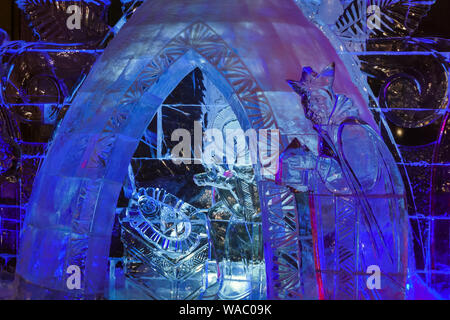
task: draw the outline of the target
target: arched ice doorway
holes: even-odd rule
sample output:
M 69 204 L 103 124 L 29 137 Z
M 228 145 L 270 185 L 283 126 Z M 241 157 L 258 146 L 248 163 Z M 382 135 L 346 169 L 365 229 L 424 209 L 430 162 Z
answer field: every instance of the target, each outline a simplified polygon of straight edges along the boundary
M 24 247 L 21 253 L 22 260 L 28 254 L 32 264 L 31 276 L 38 275 L 45 295 L 55 290 L 57 294 L 70 294 L 66 287 L 66 275 L 64 271 L 71 265 L 80 266 L 84 276 L 82 296 L 90 297 L 96 293 L 101 293 L 104 280 L 101 276 L 105 272 L 115 205 L 121 189 L 123 180 L 127 173 L 127 166 L 145 129 L 166 97 L 170 94 L 183 78 L 197 68 L 219 89 L 233 109 L 243 130 L 252 129 L 276 129 L 276 123 L 268 109 L 264 115 L 261 111 L 261 107 L 267 107 L 264 95 L 243 65 L 240 71 L 244 73 L 247 82 L 240 88 L 224 77 L 210 61 L 196 51 L 191 49 L 175 60 L 172 64 L 168 63 L 164 72 L 159 78 L 152 79 L 155 84 L 138 93 L 132 88 L 126 93 L 123 104 L 117 106 L 122 112 L 117 110 L 108 120 L 105 127 L 98 126 L 90 127 L 96 130 L 96 134 L 82 135 L 73 141 L 79 151 L 84 145 L 84 152 L 78 152 L 75 160 L 73 151 L 66 153 L 66 160 L 77 166 L 80 170 L 71 177 L 52 178 L 55 188 L 49 189 L 40 180 L 37 185 L 39 189 L 34 193 L 46 197 L 41 203 L 49 200 L 49 192 L 53 192 L 56 224 L 65 228 L 49 231 L 52 217 L 48 216 L 47 227 L 43 227 L 40 221 L 30 213 L 24 233 Z M 19 275 L 22 285 L 29 285 L 22 275 L 25 270 L 21 260 Z M 53 148 L 49 155 L 47 163 L 51 162 L 52 154 L 62 155 Z M 68 194 L 78 199 L 70 204 L 66 198 Z M 33 212 L 40 209 L 37 201 L 33 201 Z M 40 243 L 40 251 L 35 251 L 36 247 L 26 245 Z M 58 147 L 58 138 L 63 138 L 60 134 L 53 144 Z M 51 281 L 47 281 L 55 275 L 60 279 Z M 190 28 L 207 28 L 201 24 Z M 44 172 L 51 169 L 49 165 L 43 168 Z M 76 166 L 71 166 L 62 170 L 72 170 Z M 260 174 L 256 174 L 257 180 L 261 179 Z M 69 132 L 76 135 L 72 130 L 76 129 L 72 127 Z M 42 234 L 44 242 L 38 239 Z M 88 218 L 87 214 L 91 214 L 92 221 Z M 142 84 L 138 79 L 134 84 Z M 47 287 L 50 282 L 54 288 Z M 65 121 L 62 129 L 68 125 Z M 44 272 L 48 277 L 42 278 Z M 255 99 L 250 102 L 244 99 Z M 27 253 L 28 247 L 32 252 Z M 90 173 L 83 173 L 84 169 Z M 260 167 L 258 162 L 256 169 Z M 40 260 L 40 264 L 35 263 Z
M 281 129 L 285 141 L 292 135 L 308 136 L 308 126 L 301 121 L 302 115 L 298 99 L 284 83 L 284 79 L 298 77 L 299 64 L 313 65 L 318 70 L 332 61 L 336 62 L 338 71 L 338 87 L 361 105 L 363 100 L 351 81 L 343 64 L 321 32 L 307 21 L 292 1 L 281 6 L 277 2 L 229 1 L 223 9 L 220 1 L 214 2 L 199 0 L 191 3 L 155 1 L 146 2 L 108 48 L 100 61 L 96 64 L 59 129 L 37 178 L 26 218 L 17 272 L 19 296 L 32 298 L 93 297 L 102 294 L 115 206 L 130 160 L 145 129 L 159 106 L 185 75 L 197 67 L 210 78 L 232 106 L 243 129 Z M 297 217 L 291 204 L 294 200 L 288 191 L 258 177 L 262 202 L 266 261 L 269 271 L 282 273 L 290 280 L 285 292 L 295 291 L 300 277 L 298 264 L 282 264 L 282 256 L 277 256 L 277 266 L 273 265 L 275 250 L 283 251 L 283 244 L 290 245 L 291 241 L 282 241 L 298 235 Z M 290 43 L 288 29 L 277 30 L 280 37 L 269 51 L 267 47 L 280 23 L 291 24 L 296 32 L 301 31 L 308 43 L 297 42 L 310 48 L 295 46 L 282 49 L 280 43 Z M 74 292 L 66 289 L 67 269 L 71 265 L 80 266 L 82 275 L 82 289 Z M 164 19 L 167 12 L 167 24 L 180 31 L 166 41 L 168 31 L 152 26 L 153 20 Z M 208 25 L 197 20 L 207 16 L 216 21 L 239 20 L 229 31 L 227 23 L 215 23 L 215 29 L 220 30 L 221 36 Z M 257 48 L 245 44 L 238 50 L 238 43 L 230 45 L 221 38 L 226 36 L 231 40 L 243 36 Z M 271 26 L 266 33 L 244 27 L 247 21 L 261 19 L 257 27 Z M 275 297 L 275 282 L 281 279 L 268 277 L 269 297 Z M 290 260 L 300 257 L 288 247 Z M 240 55 L 246 50 L 251 50 L 245 62 Z M 292 113 L 283 115 L 283 108 L 288 104 Z M 362 113 L 368 115 L 368 109 L 361 107 Z M 306 143 L 314 144 L 314 139 L 305 139 Z M 316 50 L 317 55 L 312 58 L 311 49 Z M 230 9 L 237 15 L 231 20 Z M 144 25 L 149 29 L 143 31 L 138 29 Z M 266 73 L 271 75 L 271 79 L 264 79 Z M 283 118 L 283 125 L 276 124 Z

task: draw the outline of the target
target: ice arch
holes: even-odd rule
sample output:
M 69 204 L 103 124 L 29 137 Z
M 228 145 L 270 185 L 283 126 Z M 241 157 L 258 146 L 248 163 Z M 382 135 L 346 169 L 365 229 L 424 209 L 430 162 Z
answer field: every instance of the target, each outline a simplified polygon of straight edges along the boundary
M 305 18 L 293 1 L 265 0 L 177 0 L 173 1 L 153 0 L 145 2 L 112 42 L 94 67 L 57 132 L 47 157 L 37 177 L 25 223 L 17 272 L 19 296 L 34 298 L 90 298 L 102 293 L 115 205 L 131 157 L 145 128 L 164 99 L 185 75 L 196 67 L 202 69 L 229 101 L 239 118 L 243 128 L 279 128 L 286 142 L 295 136 L 314 148 L 314 139 L 308 139 L 310 128 L 303 120 L 303 114 L 296 96 L 285 83 L 285 79 L 298 77 L 302 66 L 308 65 L 319 71 L 333 61 L 337 64 L 336 91 L 352 98 L 359 107 L 363 118 L 372 123 L 372 119 L 361 94 L 351 81 L 349 74 L 325 36 Z M 284 204 L 292 200 L 288 191 L 259 179 L 262 198 L 266 260 L 270 271 L 277 239 L 299 234 L 295 227 L 295 217 Z M 69 291 L 66 285 L 66 270 L 71 265 L 78 265 L 82 272 L 82 290 Z M 292 270 L 283 270 L 299 278 L 297 269 L 293 265 Z

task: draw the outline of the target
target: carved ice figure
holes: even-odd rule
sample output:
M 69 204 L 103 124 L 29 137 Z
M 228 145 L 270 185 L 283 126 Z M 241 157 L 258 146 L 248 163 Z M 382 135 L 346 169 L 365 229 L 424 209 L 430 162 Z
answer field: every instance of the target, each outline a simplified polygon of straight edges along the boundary
M 319 292 L 319 297 L 329 299 L 403 299 L 405 295 L 408 261 L 408 224 L 404 189 L 401 177 L 393 158 L 388 149 L 376 131 L 358 117 L 358 110 L 347 97 L 335 94 L 333 89 L 334 73 L 334 63 L 318 74 L 308 67 L 303 69 L 301 81 L 288 81 L 292 88 L 301 96 L 306 118 L 310 120 L 319 137 L 318 152 L 311 152 L 294 140 L 281 157 L 281 167 L 277 177 L 277 182 L 290 187 L 297 193 L 306 193 L 309 199 L 316 274 L 316 281 Z M 368 267 L 373 265 L 378 266 L 381 271 L 381 289 L 370 289 Z
M 215 203 L 208 211 L 208 220 L 211 227 L 211 239 L 216 260 L 219 270 L 219 290 L 218 294 L 221 299 L 261 298 L 262 290 L 264 286 L 263 272 L 262 235 L 258 193 L 253 173 L 253 168 L 250 166 L 226 170 L 217 165 L 217 169 L 212 169 L 204 173 L 196 175 L 195 182 L 200 186 L 212 186 L 215 191 Z
M 240 130 L 244 135 L 237 118 L 231 107 L 220 92 L 206 78 L 205 85 L 205 117 L 206 129 L 216 129 L 220 131 L 225 141 L 211 140 L 206 138 L 204 142 L 204 150 L 208 149 L 212 144 L 216 144 L 215 150 L 224 150 L 223 145 L 225 145 L 225 154 L 216 154 L 213 162 L 203 163 L 206 168 L 206 173 L 197 174 L 194 178 L 195 183 L 200 186 L 212 187 L 214 191 L 213 205 L 208 211 L 207 217 L 211 228 L 211 239 L 216 260 L 219 270 L 219 286 L 218 296 L 222 299 L 230 299 L 261 298 L 264 285 L 264 264 L 262 250 L 262 237 L 260 207 L 257 187 L 253 167 L 245 159 L 249 160 L 249 149 L 247 143 L 240 144 L 236 141 L 230 142 L 228 133 L 234 130 Z M 227 149 L 235 149 L 234 160 L 227 159 L 225 165 L 224 158 Z
M 128 276 L 145 288 L 149 295 L 157 299 L 195 299 L 202 293 L 203 269 L 209 255 L 208 236 L 205 217 L 203 212 L 162 189 L 156 188 L 142 188 L 134 192 L 128 207 L 121 217 L 122 233 L 122 240 L 125 250 L 127 272 Z

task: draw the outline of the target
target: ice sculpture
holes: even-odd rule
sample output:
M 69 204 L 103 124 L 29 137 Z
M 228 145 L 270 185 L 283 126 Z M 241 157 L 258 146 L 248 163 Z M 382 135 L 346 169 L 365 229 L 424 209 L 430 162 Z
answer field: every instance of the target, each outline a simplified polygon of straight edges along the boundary
M 264 268 L 261 221 L 256 183 L 252 166 L 234 168 L 233 170 L 224 170 L 219 166 L 205 173 L 196 176 L 196 183 L 205 186 L 213 186 L 217 193 L 217 202 L 208 211 L 208 217 L 211 228 L 211 238 L 216 260 L 219 270 L 219 286 L 218 297 L 222 299 L 261 299 L 265 295 L 263 290 L 265 286 L 263 274 Z
M 219 285 L 218 298 L 223 299 L 261 299 L 264 295 L 263 288 L 265 287 L 263 274 L 264 269 L 261 222 L 259 209 L 258 198 L 255 180 L 251 176 L 254 168 L 250 167 L 224 171 L 218 168 L 196 176 L 196 183 L 205 186 L 213 186 L 217 193 L 216 203 L 208 211 L 208 217 L 215 261 L 219 269 Z M 238 171 L 248 171 L 242 174 Z
M 353 80 L 363 86 L 372 98 L 370 106 L 379 127 L 381 135 L 394 157 L 401 172 L 408 197 L 408 210 L 412 228 L 415 255 L 418 275 L 431 287 L 448 296 L 448 290 L 445 283 L 448 282 L 448 228 L 447 207 L 449 193 L 444 181 L 448 181 L 448 157 L 436 156 L 447 149 L 448 140 L 444 137 L 448 124 L 448 40 L 436 38 L 420 38 L 419 24 L 436 1 L 417 1 L 409 0 L 389 1 L 367 0 L 340 0 L 346 9 L 335 22 L 327 25 L 319 16 L 320 5 L 330 1 L 319 1 L 297 0 L 303 11 L 317 24 L 330 40 L 343 59 L 370 76 L 366 77 L 357 75 L 359 71 L 353 74 Z M 373 25 L 377 20 L 381 23 Z
M 204 213 L 163 190 L 156 188 L 142 188 L 134 193 L 124 216 L 121 217 L 122 233 L 122 238 L 125 248 L 127 274 L 147 288 L 149 295 L 156 299 L 195 299 L 200 295 L 203 284 L 203 270 L 209 255 L 208 236 L 206 228 L 206 221 Z
M 296 142 L 292 143 L 281 158 L 281 172 L 277 178 L 278 183 L 288 185 L 298 193 L 309 192 L 309 199 L 316 273 L 319 296 L 328 299 L 405 299 L 408 264 L 408 240 L 409 226 L 406 205 L 406 197 L 401 176 L 389 151 L 377 133 L 359 118 L 358 111 L 347 97 L 335 94 L 333 87 L 335 67 L 331 65 L 318 74 L 308 67 L 303 68 L 301 81 L 289 81 L 290 85 L 301 97 L 306 117 L 312 122 L 319 137 L 318 155 L 309 151 Z M 369 285 L 367 271 L 377 267 L 381 272 L 381 286 L 374 288 Z
M 332 28 L 343 41 L 354 56 L 359 55 L 359 63 L 363 71 L 368 74 L 368 83 L 373 92 L 374 102 L 371 106 L 375 116 L 379 121 L 382 136 L 395 158 L 403 176 L 408 198 L 408 209 L 412 230 L 417 273 L 428 286 L 448 297 L 449 262 L 448 247 L 449 228 L 448 215 L 449 192 L 445 182 L 449 180 L 448 175 L 449 156 L 443 156 L 443 150 L 448 149 L 448 139 L 445 138 L 448 131 L 448 76 L 449 65 L 448 52 L 449 44 L 448 40 L 434 37 L 420 38 L 419 23 L 437 1 L 415 1 L 409 0 L 391 1 L 362 0 L 349 1 L 345 11 Z M 365 6 L 377 5 L 379 9 L 380 28 L 368 29 L 365 25 L 368 19 L 374 20 L 374 13 L 366 12 Z
M 214 191 L 213 205 L 208 211 L 207 216 L 209 221 L 211 238 L 215 261 L 219 269 L 219 286 L 218 297 L 222 299 L 261 299 L 264 295 L 265 280 L 263 276 L 264 270 L 260 203 L 257 185 L 253 167 L 251 163 L 249 145 L 246 141 L 241 144 L 237 142 L 230 144 L 230 133 L 234 130 L 242 130 L 238 119 L 230 106 L 225 99 L 209 80 L 205 80 L 206 93 L 205 100 L 205 116 L 206 130 L 217 130 L 222 133 L 223 141 L 214 140 L 206 135 L 203 147 L 207 151 L 214 144 L 220 144 L 219 150 L 223 150 L 222 145 L 230 149 L 236 149 L 233 159 L 224 161 L 226 154 L 216 154 L 213 161 L 206 161 L 204 165 L 207 171 L 194 176 L 195 183 L 200 186 L 212 187 Z
M 198 66 L 214 83 L 230 104 L 242 129 L 280 129 L 282 146 L 294 136 L 313 149 L 317 140 L 309 123 L 304 121 L 298 100 L 285 83 L 285 78 L 297 76 L 292 66 L 309 65 L 318 70 L 335 60 L 337 68 L 335 90 L 351 98 L 357 107 L 361 118 L 370 124 L 374 123 L 363 95 L 353 83 L 345 66 L 323 33 L 305 18 L 294 2 L 238 0 L 220 1 L 197 0 L 191 1 L 172 1 L 155 0 L 144 2 L 111 42 L 84 82 L 59 128 L 35 183 L 25 222 L 17 272 L 18 296 L 34 298 L 94 298 L 103 295 L 108 252 L 116 204 L 132 156 L 143 133 L 163 101 L 183 78 Z M 259 162 L 254 173 L 260 198 L 269 298 L 299 298 L 296 288 L 300 282 L 297 252 L 291 250 L 298 239 L 300 227 L 291 202 L 295 195 L 288 188 L 276 185 L 261 174 Z M 82 274 L 82 289 L 73 291 L 66 286 L 67 268 L 72 265 L 80 266 Z

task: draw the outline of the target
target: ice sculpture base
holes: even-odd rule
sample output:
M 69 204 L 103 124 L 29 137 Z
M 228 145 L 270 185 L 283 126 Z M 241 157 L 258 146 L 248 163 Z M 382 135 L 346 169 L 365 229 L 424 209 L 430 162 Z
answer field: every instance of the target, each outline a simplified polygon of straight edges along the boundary
M 225 261 L 220 263 L 220 269 L 223 274 L 222 282 L 218 294 L 219 299 L 224 300 L 262 300 L 266 298 L 264 285 L 265 267 L 264 263 L 247 264 L 242 262 L 233 262 Z

